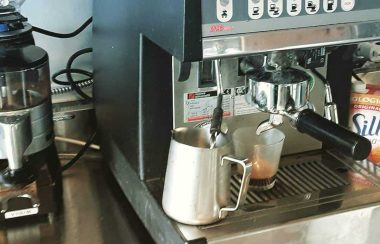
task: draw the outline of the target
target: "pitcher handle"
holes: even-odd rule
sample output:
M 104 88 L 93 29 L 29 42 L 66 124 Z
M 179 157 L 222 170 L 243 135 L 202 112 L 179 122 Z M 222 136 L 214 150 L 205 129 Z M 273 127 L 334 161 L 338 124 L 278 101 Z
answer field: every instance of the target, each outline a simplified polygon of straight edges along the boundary
M 229 156 L 224 156 L 222 159 L 222 165 L 223 167 L 225 161 L 229 161 L 234 163 L 239 164 L 243 167 L 243 174 L 240 188 L 239 193 L 236 204 L 234 207 L 228 207 L 220 209 L 219 213 L 219 217 L 220 219 L 224 217 L 225 217 L 226 213 L 223 212 L 233 212 L 237 210 L 240 205 L 244 203 L 247 195 L 248 185 L 249 187 L 249 182 L 251 174 L 252 167 L 252 163 L 248 161 L 248 159 L 241 160 L 233 158 Z

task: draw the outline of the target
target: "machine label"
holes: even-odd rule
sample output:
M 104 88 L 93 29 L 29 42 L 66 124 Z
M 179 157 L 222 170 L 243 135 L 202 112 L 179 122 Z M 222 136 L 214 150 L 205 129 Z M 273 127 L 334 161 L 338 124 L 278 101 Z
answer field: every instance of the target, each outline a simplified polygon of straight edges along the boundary
M 217 91 L 206 91 L 204 92 L 198 92 L 188 93 L 184 94 L 184 123 L 194 122 L 198 122 L 210 119 L 217 102 Z M 257 113 L 259 112 L 255 107 L 247 102 L 245 97 L 247 93 L 247 88 L 243 86 L 224 90 L 223 103 L 224 117 L 236 116 Z
M 11 211 L 4 214 L 5 219 L 10 219 L 20 217 L 33 215 L 38 214 L 39 210 L 38 208 L 31 208 L 27 209 L 19 210 L 15 211 Z
M 217 104 L 217 91 L 207 91 L 203 92 L 188 93 L 184 94 L 184 123 L 191 122 L 196 122 L 206 120 L 211 118 L 213 111 Z M 227 117 L 232 116 L 233 105 L 232 98 L 232 89 L 225 89 L 224 91 L 222 107 L 224 111 L 224 116 Z
M 250 114 L 260 112 L 252 105 L 248 104 L 245 97 L 247 93 L 247 88 L 243 86 L 241 87 L 237 87 L 235 88 L 234 105 L 234 116 Z

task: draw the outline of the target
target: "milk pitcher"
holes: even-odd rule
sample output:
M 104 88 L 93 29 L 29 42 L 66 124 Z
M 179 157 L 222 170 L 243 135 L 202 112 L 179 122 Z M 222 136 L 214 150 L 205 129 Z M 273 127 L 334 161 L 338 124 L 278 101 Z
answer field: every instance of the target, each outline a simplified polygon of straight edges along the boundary
M 246 160 L 240 160 L 230 155 L 232 150 L 231 142 L 225 134 L 220 134 L 217 139 L 215 148 L 210 149 L 210 137 L 209 130 L 205 128 L 178 128 L 172 132 L 172 136 L 169 153 L 162 203 L 163 208 L 167 215 L 178 222 L 191 225 L 202 225 L 214 223 L 226 217 L 229 212 L 236 211 L 241 204 L 245 201 L 251 173 L 252 164 Z M 230 202 L 230 193 L 231 163 L 239 164 L 243 169 L 243 174 L 237 202 L 233 207 Z

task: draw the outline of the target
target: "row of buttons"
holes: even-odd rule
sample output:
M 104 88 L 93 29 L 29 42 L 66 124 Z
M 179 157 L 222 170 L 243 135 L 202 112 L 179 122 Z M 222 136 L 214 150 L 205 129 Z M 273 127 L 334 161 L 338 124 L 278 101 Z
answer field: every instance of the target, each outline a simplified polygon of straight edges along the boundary
M 281 16 L 283 12 L 284 8 L 284 0 L 248 0 L 248 14 L 251 19 L 259 19 L 263 16 L 264 12 L 264 2 L 267 1 L 268 3 L 268 15 L 273 18 Z M 300 14 L 302 7 L 302 2 L 306 3 L 305 4 L 305 9 L 306 13 L 311 15 L 316 13 L 320 10 L 321 4 L 321 0 L 287 0 L 286 5 L 287 13 L 291 16 L 296 16 Z M 233 0 L 216 0 L 217 4 L 217 17 L 220 22 L 227 22 L 231 20 L 233 16 Z M 323 10 L 328 13 L 331 13 L 336 11 L 338 7 L 338 0 L 322 0 L 323 4 Z M 343 11 L 350 11 L 354 8 L 355 4 L 355 0 L 341 0 L 341 7 Z

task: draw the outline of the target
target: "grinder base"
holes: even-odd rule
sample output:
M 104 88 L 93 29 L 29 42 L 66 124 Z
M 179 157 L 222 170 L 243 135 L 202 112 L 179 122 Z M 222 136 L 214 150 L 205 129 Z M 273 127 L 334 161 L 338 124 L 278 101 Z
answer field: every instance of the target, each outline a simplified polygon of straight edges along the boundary
M 61 205 L 62 195 L 62 186 L 60 169 L 60 165 L 55 146 L 53 143 L 46 149 L 40 152 L 30 156 L 28 164 L 31 171 L 35 172 L 36 179 L 29 184 L 8 186 L 0 188 L 0 222 L 7 221 L 12 221 L 22 217 L 27 217 L 46 216 L 59 210 Z

